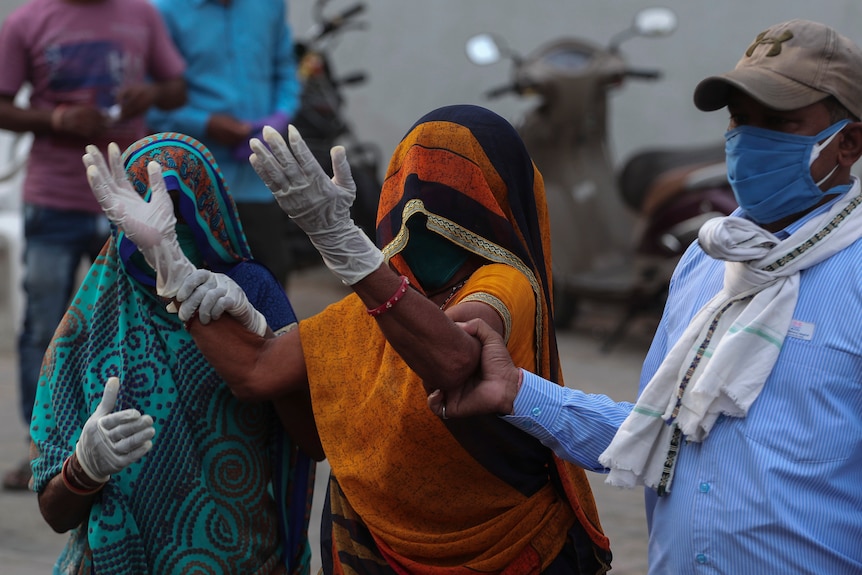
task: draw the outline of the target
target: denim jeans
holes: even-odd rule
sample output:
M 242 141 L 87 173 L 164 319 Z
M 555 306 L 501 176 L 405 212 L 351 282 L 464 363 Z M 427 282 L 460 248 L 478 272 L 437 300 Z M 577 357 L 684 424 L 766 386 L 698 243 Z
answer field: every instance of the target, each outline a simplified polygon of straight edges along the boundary
M 20 407 L 24 423 L 29 427 L 43 358 L 45 352 L 77 286 L 77 271 L 83 257 L 92 262 L 103 246 L 110 232 L 109 222 L 102 214 L 53 209 L 25 203 L 24 210 L 24 255 L 23 288 L 26 299 L 26 309 L 18 343 Z

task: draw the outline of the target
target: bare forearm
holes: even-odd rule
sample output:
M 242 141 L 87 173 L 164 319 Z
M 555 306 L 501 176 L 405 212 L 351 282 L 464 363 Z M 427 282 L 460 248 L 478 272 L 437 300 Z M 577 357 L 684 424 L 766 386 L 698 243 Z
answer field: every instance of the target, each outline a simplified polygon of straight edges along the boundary
M 186 82 L 182 77 L 176 79 L 162 82 L 157 85 L 156 97 L 154 99 L 154 105 L 159 108 L 167 110 L 178 108 L 185 104 L 187 100 Z
M 31 132 L 39 134 L 49 133 L 53 131 L 51 122 L 52 110 L 29 108 L 19 108 L 14 105 L 12 100 L 7 97 L 3 97 L 0 101 L 0 129 L 6 130 L 19 133 Z
M 261 338 L 248 331 L 230 316 L 226 315 L 204 326 L 195 316 L 189 323 L 189 329 L 199 349 L 229 386 L 233 394 L 242 400 L 271 400 L 282 425 L 291 437 L 309 456 L 318 461 L 325 459 L 312 409 L 310 394 L 298 329 L 294 329 L 276 337 L 268 329 L 267 338 Z
M 409 289 L 395 305 L 376 317 L 378 324 L 389 342 L 411 368 L 434 388 L 446 388 L 458 386 L 475 371 L 479 364 L 480 346 L 474 339 L 465 333 L 433 302 L 414 289 Z M 368 309 L 376 308 L 388 300 L 401 286 L 399 275 L 384 265 L 352 287 Z
M 294 329 L 278 337 L 262 338 L 249 331 L 229 315 L 225 314 L 219 319 L 204 325 L 195 317 L 189 323 L 189 330 L 199 349 L 228 385 L 237 397 L 244 400 L 274 400 L 291 393 L 302 391 L 308 385 L 298 330 Z
M 62 533 L 67 532 L 84 522 L 87 518 L 93 503 L 100 491 L 87 494 L 73 492 L 63 480 L 62 472 L 53 478 L 38 495 L 39 508 L 44 519 L 55 532 Z M 67 479 L 82 491 L 92 491 L 99 488 L 99 484 L 87 478 L 77 461 L 77 457 L 73 454 L 68 462 Z

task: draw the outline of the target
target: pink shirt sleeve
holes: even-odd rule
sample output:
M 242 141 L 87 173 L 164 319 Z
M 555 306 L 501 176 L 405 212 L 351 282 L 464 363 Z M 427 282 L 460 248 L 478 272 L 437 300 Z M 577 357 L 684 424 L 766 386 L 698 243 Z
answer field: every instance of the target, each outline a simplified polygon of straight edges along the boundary
M 3 23 L 0 33 L 0 75 L 0 95 L 14 96 L 26 80 L 26 74 L 28 57 L 22 36 L 22 26 L 14 12 Z

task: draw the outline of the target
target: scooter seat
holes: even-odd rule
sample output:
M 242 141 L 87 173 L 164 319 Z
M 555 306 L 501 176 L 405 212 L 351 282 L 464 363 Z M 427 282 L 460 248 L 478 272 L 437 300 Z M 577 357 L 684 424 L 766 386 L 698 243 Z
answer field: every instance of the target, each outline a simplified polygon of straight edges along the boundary
M 677 148 L 651 149 L 638 152 L 631 156 L 624 166 L 619 176 L 618 181 L 621 196 L 626 204 L 637 212 L 641 211 L 644 205 L 644 201 L 655 181 L 667 172 L 688 166 L 695 167 L 725 161 L 724 143 L 717 144 L 712 144 L 691 148 Z

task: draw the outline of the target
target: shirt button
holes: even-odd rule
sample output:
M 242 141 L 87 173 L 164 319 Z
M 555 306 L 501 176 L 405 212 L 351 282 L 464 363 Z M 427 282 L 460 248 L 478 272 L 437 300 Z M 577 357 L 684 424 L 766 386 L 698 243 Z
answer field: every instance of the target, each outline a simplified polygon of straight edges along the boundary
M 701 564 L 705 564 L 707 562 L 707 558 L 706 555 L 701 553 L 696 556 L 696 561 Z
M 710 484 L 705 482 L 701 482 L 703 483 L 700 483 L 699 488 L 700 492 L 705 493 L 709 492 L 710 488 Z
M 535 417 L 537 417 L 541 414 L 541 410 L 539 407 L 535 407 L 531 410 L 531 414 Z

